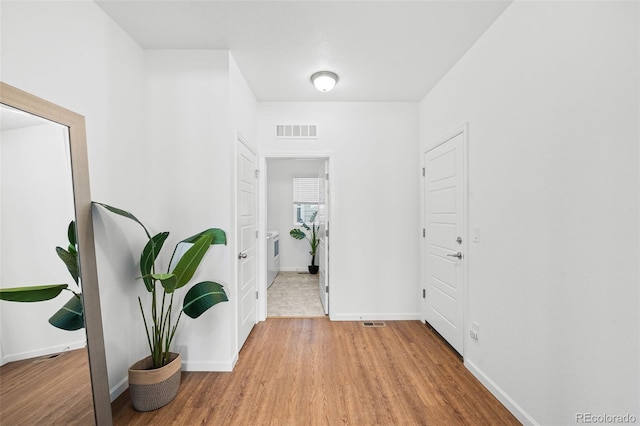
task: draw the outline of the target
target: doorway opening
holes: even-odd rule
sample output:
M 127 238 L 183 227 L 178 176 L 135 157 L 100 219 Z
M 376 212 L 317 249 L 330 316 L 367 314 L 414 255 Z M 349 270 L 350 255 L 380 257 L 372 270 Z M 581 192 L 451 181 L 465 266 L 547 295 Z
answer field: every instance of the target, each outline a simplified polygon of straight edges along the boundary
M 330 159 L 328 155 L 307 156 L 266 156 L 261 168 L 264 172 L 263 187 L 262 220 L 261 227 L 266 235 L 263 268 L 263 298 L 260 298 L 262 318 L 273 317 L 326 317 L 329 313 L 329 225 L 330 221 L 329 173 Z

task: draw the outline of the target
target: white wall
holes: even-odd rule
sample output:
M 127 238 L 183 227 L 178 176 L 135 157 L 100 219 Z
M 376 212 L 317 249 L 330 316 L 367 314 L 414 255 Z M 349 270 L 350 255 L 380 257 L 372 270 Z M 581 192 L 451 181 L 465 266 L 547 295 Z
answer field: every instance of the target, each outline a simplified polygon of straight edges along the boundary
M 466 320 L 480 323 L 480 337 L 477 343 L 465 338 L 465 364 L 528 424 L 575 424 L 577 413 L 620 415 L 630 413 L 639 418 L 640 374 L 638 267 L 639 249 L 639 25 L 638 3 L 582 2 L 515 2 L 420 104 L 421 151 L 466 121 L 469 127 L 469 227 L 480 226 L 481 241 L 467 246 L 468 286 Z
M 143 50 L 92 2 L 1 2 L 1 63 L 0 74 L 2 81 L 84 115 L 86 119 L 90 177 L 93 199 L 129 208 L 134 211 L 144 203 L 135 184 L 145 181 L 147 174 L 143 166 L 147 158 L 142 135 Z M 144 241 L 143 236 L 134 226 L 126 234 L 111 218 L 99 213 L 94 215 L 98 270 L 110 387 L 115 394 L 123 389 L 129 365 L 127 352 L 138 344 L 139 314 L 134 295 L 136 271 L 131 265 L 139 253 L 128 248 Z
M 230 251 L 232 255 L 230 259 L 231 274 L 233 283 L 239 283 L 236 253 L 240 252 L 238 242 L 238 220 L 236 211 L 237 197 L 237 188 L 235 184 L 238 175 L 237 162 L 237 157 L 239 142 L 239 136 L 250 146 L 253 151 L 257 153 L 257 135 L 256 120 L 258 103 L 237 65 L 231 53 L 229 53 L 229 109 L 230 115 L 229 138 L 232 148 L 232 157 L 227 160 L 233 165 L 231 178 L 234 184 L 229 186 L 231 200 L 228 205 L 232 221 L 232 226 L 229 230 L 230 237 Z M 231 345 L 232 365 L 237 361 L 241 347 L 238 338 L 239 309 L 240 299 L 235 296 L 239 292 L 234 288 L 234 299 L 230 299 L 233 309 L 234 326 L 232 330 L 233 337 Z M 264 256 L 260 256 L 261 248 L 258 244 L 257 248 L 258 256 L 258 268 L 263 267 Z M 260 272 L 256 279 L 261 280 Z
M 225 284 L 231 302 L 217 306 L 197 321 L 186 318 L 178 335 L 176 348 L 182 352 L 186 369 L 230 369 L 237 355 L 234 295 L 234 262 L 230 255 L 234 248 L 233 147 L 236 129 L 250 141 L 255 139 L 255 118 L 257 102 L 228 51 L 144 51 L 92 2 L 2 2 L 2 80 L 86 116 L 89 159 L 93 199 L 133 211 L 154 232 L 170 230 L 169 251 L 176 241 L 208 227 L 219 227 L 227 231 L 231 245 L 212 247 L 200 274 Z M 138 259 L 145 240 L 142 230 L 134 223 L 95 207 L 94 219 L 110 389 L 113 398 L 126 388 L 127 367 L 147 351 L 136 295 L 144 292 L 136 280 Z
M 155 201 L 147 204 L 145 214 L 158 232 L 167 229 L 171 234 L 167 243 L 170 249 L 180 240 L 211 227 L 222 228 L 227 234 L 228 246 L 212 246 L 192 283 L 210 279 L 224 285 L 230 302 L 219 304 L 196 320 L 184 317 L 176 338 L 176 347 L 183 359 L 183 370 L 210 371 L 231 370 L 237 358 L 236 306 L 237 298 L 235 262 L 236 243 L 234 178 L 235 174 L 235 136 L 237 131 L 251 143 L 255 138 L 255 119 L 257 102 L 229 52 L 224 50 L 147 50 L 145 54 L 146 90 L 145 94 L 147 139 L 153 146 L 152 165 L 154 181 L 148 193 Z M 166 268 L 171 249 L 163 256 Z
M 147 50 L 145 54 L 146 80 L 146 116 L 147 138 L 154 146 L 151 169 L 155 181 L 149 191 L 149 200 L 145 209 L 145 223 L 153 224 L 154 232 L 167 231 L 171 232 L 163 258 L 165 268 L 175 243 L 205 229 L 214 227 L 224 229 L 230 242 L 234 237 L 231 212 L 233 140 L 230 128 L 229 95 L 229 56 L 227 51 L 188 50 Z M 182 320 L 176 339 L 176 348 L 183 358 L 184 368 L 188 370 L 211 370 L 230 369 L 234 352 L 234 305 L 230 302 L 219 304 L 196 320 L 187 317 Z M 232 245 L 224 246 L 213 246 L 192 281 L 213 280 L 224 285 L 230 301 L 235 301 L 235 289 L 232 280 Z
M 289 236 L 289 230 L 300 227 L 294 224 L 293 205 L 293 177 L 318 177 L 319 170 L 324 166 L 324 160 L 313 160 L 307 159 L 303 160 L 289 159 L 268 159 L 267 164 L 267 229 L 278 231 L 280 235 L 280 252 L 280 271 L 306 271 L 311 259 L 309 252 L 310 248 L 307 240 L 296 240 Z
M 249 87 L 242 73 L 238 67 L 232 54 L 229 52 L 229 101 L 231 128 L 233 132 L 238 132 L 255 148 L 257 143 L 256 128 L 256 120 L 258 103 L 253 93 Z M 235 138 L 235 134 L 231 134 L 232 138 Z
M 418 317 L 419 248 L 417 235 L 419 231 L 417 192 L 418 188 L 419 159 L 416 154 L 418 146 L 418 105 L 410 103 L 259 103 L 258 124 L 259 145 L 262 156 L 321 153 L 330 155 L 332 167 L 330 179 L 332 196 L 331 227 L 330 317 L 335 320 L 358 319 L 401 319 Z M 276 124 L 318 124 L 318 140 L 279 140 L 274 137 Z
M 67 283 L 69 289 L 77 292 L 81 291 L 57 255 L 54 247 L 59 246 L 66 249 L 68 245 L 67 230 L 70 221 L 75 220 L 67 128 L 51 123 L 9 130 L 0 132 L 1 168 L 1 187 L 0 194 L 2 210 L 0 228 L 1 265 L 0 288 Z M 70 331 L 61 330 L 50 325 L 47 320 L 73 297 L 72 292 L 64 291 L 53 300 L 35 303 L 0 302 L 0 341 L 3 357 L 0 364 L 84 347 L 86 340 L 84 330 Z

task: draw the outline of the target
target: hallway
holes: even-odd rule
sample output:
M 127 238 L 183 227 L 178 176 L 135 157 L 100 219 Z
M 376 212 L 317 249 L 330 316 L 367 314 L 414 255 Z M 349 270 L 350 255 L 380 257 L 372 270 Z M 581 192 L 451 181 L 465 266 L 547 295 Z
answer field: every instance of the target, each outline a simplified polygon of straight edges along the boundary
M 434 332 L 418 321 L 392 321 L 381 327 L 364 327 L 361 322 L 335 322 L 320 318 L 271 318 L 256 325 L 240 354 L 239 360 L 233 372 L 183 372 L 181 388 L 175 400 L 160 410 L 144 413 L 133 411 L 127 390 L 113 404 L 114 425 L 184 424 L 221 425 L 435 425 L 518 425 L 518 421 L 467 371 L 460 360 Z

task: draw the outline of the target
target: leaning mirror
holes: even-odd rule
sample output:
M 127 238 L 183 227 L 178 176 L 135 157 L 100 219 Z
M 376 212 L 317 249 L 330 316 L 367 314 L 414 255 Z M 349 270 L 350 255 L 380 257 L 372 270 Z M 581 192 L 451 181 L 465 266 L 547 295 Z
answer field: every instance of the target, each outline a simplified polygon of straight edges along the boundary
M 98 289 L 90 198 L 84 117 L 0 82 L 0 424 L 111 424 L 111 413 Z

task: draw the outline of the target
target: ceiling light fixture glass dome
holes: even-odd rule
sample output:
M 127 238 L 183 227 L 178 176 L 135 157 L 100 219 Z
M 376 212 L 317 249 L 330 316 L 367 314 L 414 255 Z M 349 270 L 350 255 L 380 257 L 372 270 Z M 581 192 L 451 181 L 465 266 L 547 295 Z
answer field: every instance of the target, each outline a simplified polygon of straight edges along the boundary
M 335 86 L 338 80 L 338 76 L 334 73 L 329 71 L 320 71 L 315 73 L 311 76 L 311 80 L 314 85 L 316 89 L 322 92 L 327 92 L 332 90 Z

